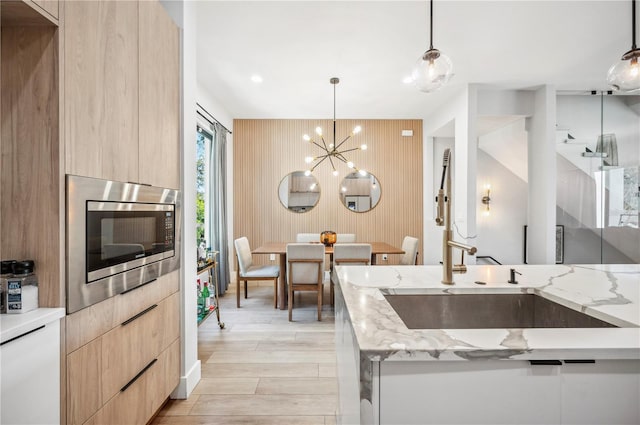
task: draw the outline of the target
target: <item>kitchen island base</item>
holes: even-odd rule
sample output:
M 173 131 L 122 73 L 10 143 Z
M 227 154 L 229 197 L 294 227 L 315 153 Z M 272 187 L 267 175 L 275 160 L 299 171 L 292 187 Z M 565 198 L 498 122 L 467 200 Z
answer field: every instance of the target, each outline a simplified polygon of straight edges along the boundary
M 628 360 L 606 360 L 590 363 L 551 365 L 532 365 L 529 361 L 505 360 L 496 361 L 458 362 L 374 362 L 373 368 L 379 367 L 379 424 L 544 424 L 636 424 L 640 423 L 640 361 Z
M 335 267 L 339 280 L 336 286 L 336 342 L 339 401 L 336 423 L 343 424 L 617 424 L 640 424 L 640 323 L 637 285 L 640 275 L 640 265 L 587 265 L 583 266 L 522 266 L 522 284 L 516 287 L 501 282 L 509 270 L 499 266 L 472 266 L 465 278 L 453 287 L 440 285 L 437 266 L 376 266 L 374 274 L 371 266 Z M 384 297 L 389 294 L 429 294 L 455 297 L 466 294 L 518 294 L 536 295 L 613 325 L 609 327 L 514 328 L 424 329 L 409 329 Z M 485 303 L 477 302 L 474 306 L 480 318 L 490 309 Z M 478 288 L 474 283 L 475 279 L 488 282 L 486 287 Z

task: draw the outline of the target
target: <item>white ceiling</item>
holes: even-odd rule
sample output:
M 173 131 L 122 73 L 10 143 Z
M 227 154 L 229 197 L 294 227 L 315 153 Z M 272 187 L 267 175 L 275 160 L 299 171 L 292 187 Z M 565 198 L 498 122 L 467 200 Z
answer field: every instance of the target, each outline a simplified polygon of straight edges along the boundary
M 429 46 L 428 1 L 201 1 L 196 3 L 198 18 L 198 82 L 235 118 L 330 118 L 333 114 L 333 88 L 328 79 L 335 76 L 341 79 L 336 91 L 336 114 L 338 119 L 423 118 L 469 82 L 504 88 L 524 89 L 547 83 L 569 90 L 606 89 L 605 77 L 608 69 L 631 45 L 631 4 L 629 0 L 587 1 L 472 1 L 438 0 L 434 2 L 434 46 L 452 58 L 455 75 L 449 85 L 439 92 L 426 94 L 401 81 L 410 74 L 415 61 Z M 249 78 L 254 74 L 262 75 L 264 82 L 255 85 Z

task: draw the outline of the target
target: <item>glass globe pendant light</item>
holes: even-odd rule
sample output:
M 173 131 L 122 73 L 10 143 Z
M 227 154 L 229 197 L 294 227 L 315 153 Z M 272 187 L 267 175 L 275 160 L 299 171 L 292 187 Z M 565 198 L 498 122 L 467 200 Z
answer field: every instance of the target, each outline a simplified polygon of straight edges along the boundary
M 607 75 L 607 82 L 613 89 L 625 92 L 635 91 L 640 89 L 640 66 L 639 62 L 640 56 L 640 50 L 636 46 L 636 24 L 635 20 L 636 14 L 636 1 L 632 0 L 632 44 L 631 49 L 622 55 L 621 59 L 610 68 Z
M 417 61 L 412 73 L 412 78 L 415 85 L 423 92 L 432 92 L 437 90 L 443 86 L 450 80 L 453 75 L 453 66 L 449 57 L 433 47 L 433 0 L 430 0 L 430 47 Z

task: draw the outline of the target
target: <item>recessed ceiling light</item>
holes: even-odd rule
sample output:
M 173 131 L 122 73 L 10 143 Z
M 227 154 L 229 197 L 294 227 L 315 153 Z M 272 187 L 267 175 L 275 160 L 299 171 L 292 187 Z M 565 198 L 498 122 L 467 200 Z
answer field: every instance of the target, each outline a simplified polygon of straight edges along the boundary
M 263 78 L 259 75 L 255 74 L 251 76 L 251 81 L 255 83 L 261 83 L 263 82 Z
M 402 82 L 405 84 L 409 84 L 413 83 L 413 78 L 411 76 L 407 76 L 403 78 Z

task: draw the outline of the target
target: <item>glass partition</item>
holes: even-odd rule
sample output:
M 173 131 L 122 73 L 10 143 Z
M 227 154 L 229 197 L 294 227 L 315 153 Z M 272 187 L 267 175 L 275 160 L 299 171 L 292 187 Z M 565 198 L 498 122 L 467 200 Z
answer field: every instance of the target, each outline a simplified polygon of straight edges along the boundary
M 605 92 L 598 92 L 593 94 L 559 94 L 557 98 L 557 129 L 556 133 L 557 169 L 557 224 L 564 226 L 563 249 L 565 263 L 640 263 L 640 230 L 638 226 L 639 210 L 638 206 L 640 153 L 640 95 L 616 95 Z

